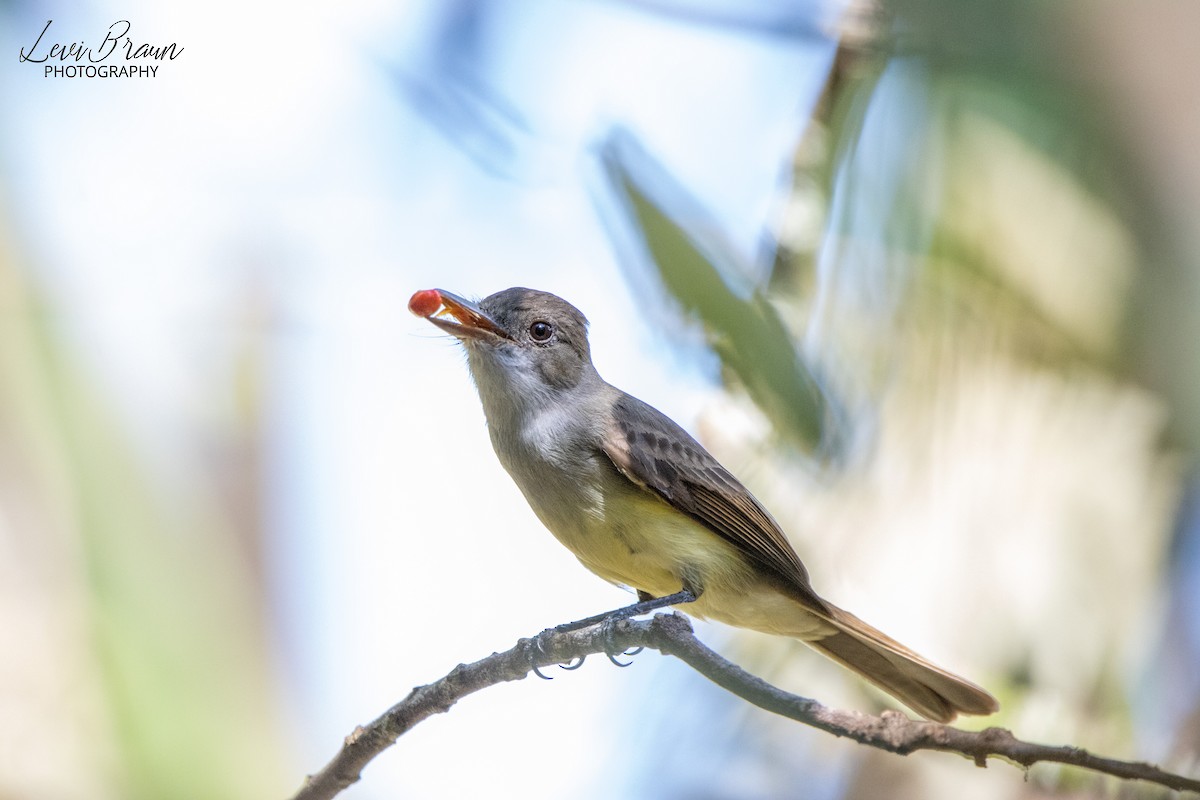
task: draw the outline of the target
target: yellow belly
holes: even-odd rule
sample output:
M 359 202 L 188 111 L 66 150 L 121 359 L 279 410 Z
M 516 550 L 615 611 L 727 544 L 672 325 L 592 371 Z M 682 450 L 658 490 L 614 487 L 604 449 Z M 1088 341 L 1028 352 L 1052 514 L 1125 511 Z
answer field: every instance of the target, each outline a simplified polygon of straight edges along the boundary
M 767 633 L 806 639 L 822 638 L 836 629 L 808 611 L 797 601 L 776 589 L 734 546 L 705 527 L 648 494 L 642 499 L 612 504 L 589 515 L 587 524 L 554 533 L 588 569 L 611 583 L 642 590 L 657 598 L 673 594 L 688 586 L 701 590 L 696 602 L 678 607 L 685 613 Z

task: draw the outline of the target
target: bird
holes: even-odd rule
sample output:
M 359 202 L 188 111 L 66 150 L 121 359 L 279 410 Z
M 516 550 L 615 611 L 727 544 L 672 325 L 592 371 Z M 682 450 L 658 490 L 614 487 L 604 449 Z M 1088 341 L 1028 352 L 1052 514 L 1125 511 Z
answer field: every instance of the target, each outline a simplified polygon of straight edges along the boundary
M 516 286 L 493 294 L 476 303 L 440 288 L 417 291 L 408 308 L 464 344 L 468 368 L 478 392 L 495 454 L 541 522 L 590 571 L 609 582 L 634 590 L 645 605 L 672 604 L 699 618 L 799 640 L 852 671 L 929 720 L 951 722 L 958 714 L 985 715 L 998 711 L 998 701 L 983 688 L 939 666 L 817 594 L 807 570 L 778 523 L 740 481 L 686 431 L 659 410 L 602 380 L 591 359 L 587 319 L 574 305 L 551 293 Z

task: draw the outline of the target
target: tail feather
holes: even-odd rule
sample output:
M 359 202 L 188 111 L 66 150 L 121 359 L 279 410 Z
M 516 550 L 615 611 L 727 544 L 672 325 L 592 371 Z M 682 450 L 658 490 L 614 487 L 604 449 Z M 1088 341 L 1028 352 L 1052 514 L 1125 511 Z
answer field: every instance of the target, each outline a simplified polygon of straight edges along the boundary
M 828 619 L 839 631 L 823 639 L 808 641 L 809 645 L 855 672 L 927 718 L 941 722 L 951 722 L 957 714 L 986 715 L 998 711 L 999 705 L 995 698 L 978 686 L 939 667 L 846 611 L 831 606 L 832 614 Z

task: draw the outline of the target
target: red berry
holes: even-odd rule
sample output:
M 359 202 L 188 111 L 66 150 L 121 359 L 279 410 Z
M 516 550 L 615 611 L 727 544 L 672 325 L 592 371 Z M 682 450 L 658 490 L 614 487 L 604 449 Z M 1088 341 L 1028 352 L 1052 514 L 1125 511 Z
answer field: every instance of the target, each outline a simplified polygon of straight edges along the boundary
M 409 300 L 408 307 L 413 314 L 423 317 L 429 317 L 435 314 L 442 306 L 442 300 L 439 293 L 436 289 L 429 289 L 416 291 Z

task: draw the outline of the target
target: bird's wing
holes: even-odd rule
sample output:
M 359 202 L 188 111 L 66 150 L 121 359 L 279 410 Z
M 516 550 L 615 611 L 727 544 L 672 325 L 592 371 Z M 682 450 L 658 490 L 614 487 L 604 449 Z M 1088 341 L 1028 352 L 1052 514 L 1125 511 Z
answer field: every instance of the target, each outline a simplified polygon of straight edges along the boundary
M 622 394 L 615 402 L 613 420 L 603 439 L 603 451 L 621 473 L 636 485 L 654 493 L 683 513 L 696 520 L 733 545 L 750 559 L 779 576 L 808 606 L 827 613 L 827 604 L 812 591 L 806 569 L 776 522 L 745 487 L 692 437 L 664 414 L 634 397 Z

